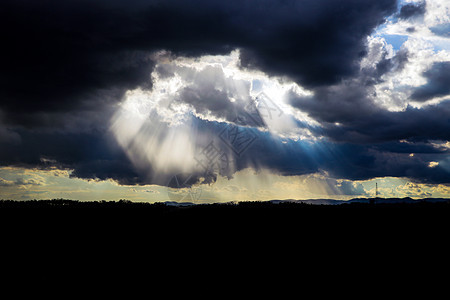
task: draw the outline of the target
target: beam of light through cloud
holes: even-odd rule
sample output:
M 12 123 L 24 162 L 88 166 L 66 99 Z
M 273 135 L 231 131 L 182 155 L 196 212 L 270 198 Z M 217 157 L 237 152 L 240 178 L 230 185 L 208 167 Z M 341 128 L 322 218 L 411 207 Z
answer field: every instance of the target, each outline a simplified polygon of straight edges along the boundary
M 252 127 L 262 131 L 267 131 L 276 136 L 297 139 L 305 138 L 304 134 L 310 134 L 307 129 L 298 129 L 297 122 L 316 125 L 314 121 L 300 111 L 294 111 L 285 101 L 285 94 L 294 89 L 305 96 L 311 93 L 292 82 L 269 77 L 261 72 L 245 71 L 238 67 L 238 50 L 227 55 L 219 56 L 206 56 L 199 59 L 193 59 L 181 57 L 173 58 L 167 51 L 154 54 L 157 63 L 152 74 L 153 88 L 150 92 L 139 89 L 127 91 L 123 102 L 111 120 L 111 130 L 118 143 L 125 151 L 135 166 L 145 173 L 145 169 L 151 170 L 152 174 L 160 174 L 162 181 L 167 180 L 166 174 L 197 172 L 202 171 L 195 157 L 210 140 L 217 140 L 217 133 L 207 130 L 196 128 L 196 120 L 200 120 L 234 126 Z M 249 117 L 242 119 L 244 115 Z
M 18 199 L 33 197 L 78 197 L 85 200 L 88 194 L 113 196 L 113 190 L 125 199 L 128 192 L 133 199 L 186 201 L 267 200 L 278 198 L 298 198 L 375 196 L 375 179 L 381 196 L 449 195 L 450 173 L 450 31 L 450 2 L 446 0 L 301 0 L 221 1 L 209 0 L 121 1 L 97 0 L 90 4 L 76 0 L 38 2 L 31 0 L 3 0 L 0 4 L 3 45 L 0 50 L 5 59 L 0 74 L 0 185 L 3 193 Z M 53 176 L 58 171 L 65 176 Z

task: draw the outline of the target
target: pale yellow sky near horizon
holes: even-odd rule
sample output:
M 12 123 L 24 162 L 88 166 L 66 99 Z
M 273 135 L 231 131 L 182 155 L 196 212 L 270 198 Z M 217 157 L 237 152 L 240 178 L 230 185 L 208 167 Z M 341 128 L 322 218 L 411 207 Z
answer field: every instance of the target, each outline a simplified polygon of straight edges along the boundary
M 267 170 L 256 171 L 247 169 L 236 172 L 231 180 L 220 176 L 215 183 L 209 185 L 205 184 L 186 189 L 172 189 L 162 186 L 153 185 L 139 186 L 122 186 L 111 180 L 102 181 L 96 180 L 87 180 L 70 177 L 70 171 L 64 170 L 42 170 L 13 167 L 1 167 L 0 172 L 0 199 L 22 200 L 37 199 L 51 199 L 60 198 L 85 201 L 94 200 L 101 200 L 116 201 L 122 199 L 140 202 L 159 202 L 170 201 L 204 203 L 209 202 L 221 202 L 254 200 L 295 199 L 341 199 L 345 200 L 358 197 L 370 197 L 375 196 L 375 182 L 377 182 L 380 197 L 410 197 L 415 198 L 438 197 L 450 198 L 450 186 L 441 185 L 417 184 L 406 179 L 389 177 L 360 181 L 341 180 L 331 179 L 324 174 L 319 173 L 297 176 L 283 176 L 274 174 Z

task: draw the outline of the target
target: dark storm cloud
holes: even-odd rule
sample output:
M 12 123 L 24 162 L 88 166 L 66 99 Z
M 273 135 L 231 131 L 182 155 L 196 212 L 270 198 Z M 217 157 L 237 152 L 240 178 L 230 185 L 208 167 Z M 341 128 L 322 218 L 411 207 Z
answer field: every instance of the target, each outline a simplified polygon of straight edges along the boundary
M 89 179 L 113 179 L 122 184 L 168 184 L 170 177 L 153 176 L 153 170 L 138 171 L 114 142 L 107 138 L 105 125 L 126 90 L 138 87 L 151 88 L 150 74 L 155 65 L 151 53 L 158 50 L 169 50 L 174 55 L 200 56 L 204 54 L 225 54 L 236 48 L 241 49 L 241 67 L 261 70 L 270 75 L 287 76 L 315 92 L 311 97 L 293 97 L 292 105 L 307 113 L 322 125 L 311 129 L 316 134 L 326 137 L 328 142 L 308 143 L 290 141 L 286 144 L 252 128 L 245 128 L 259 134 L 256 143 L 236 160 L 238 170 L 246 167 L 267 168 L 284 175 L 307 174 L 325 170 L 334 178 L 367 179 L 379 176 L 409 177 L 422 182 L 450 182 L 449 174 L 440 166 L 428 168 L 429 160 L 438 161 L 441 154 L 428 140 L 448 140 L 450 107 L 449 100 L 421 109 L 409 107 L 404 112 L 390 112 L 374 106 L 369 96 L 374 92 L 373 85 L 383 80 L 383 75 L 401 70 L 408 60 L 408 53 L 400 51 L 390 59 L 385 53 L 375 67 L 359 70 L 359 62 L 366 54 L 366 37 L 396 9 L 396 0 L 353 0 L 345 1 L 319 0 L 293 1 L 137 1 L 11 1 L 7 0 L 0 3 L 0 28 L 2 36 L 0 80 L 0 120 L 5 126 L 0 129 L 0 164 L 48 168 L 55 166 L 73 170 L 72 176 Z M 206 74 L 200 89 L 195 80 L 180 92 L 180 100 L 193 106 L 197 113 L 212 113 L 229 121 L 243 105 L 230 105 L 229 94 Z M 425 73 L 428 83 L 415 92 L 420 99 L 446 94 L 448 66 L 442 64 Z M 159 67 L 157 71 L 163 77 L 171 76 L 171 70 Z M 91 125 L 79 132 L 79 119 Z M 424 154 L 413 160 L 408 155 L 408 151 Z M 413 15 L 406 8 L 399 13 L 402 18 Z M 212 173 L 205 182 L 212 182 L 216 179 Z M 16 129 L 18 124 L 29 129 Z
M 448 148 L 435 146 L 428 140 L 427 136 L 446 140 L 449 136 L 450 123 L 448 118 L 440 124 L 441 128 L 436 128 L 440 133 L 434 136 L 430 133 L 438 123 L 426 125 L 432 117 L 422 118 L 427 114 L 432 115 L 441 110 L 441 115 L 449 116 L 450 102 L 421 113 L 417 110 L 411 110 L 403 115 L 392 115 L 379 121 L 373 115 L 373 119 L 368 121 L 366 132 L 354 133 L 344 139 L 329 128 L 320 129 L 309 128 L 328 137 L 318 141 L 299 141 L 287 140 L 274 136 L 267 132 L 261 132 L 253 128 L 241 128 L 241 132 L 250 131 L 258 137 L 247 151 L 238 156 L 231 156 L 236 165 L 237 171 L 250 167 L 256 170 L 267 169 L 284 176 L 309 174 L 319 172 L 326 172 L 329 177 L 338 179 L 361 180 L 387 176 L 408 178 L 416 182 L 435 184 L 441 183 L 450 184 L 450 174 L 441 164 L 433 168 L 429 167 L 429 161 L 441 161 L 450 154 Z M 205 127 L 219 132 L 227 125 L 199 120 Z M 417 134 L 413 133 L 420 127 L 408 128 L 414 123 L 421 123 L 417 120 L 423 120 L 422 126 L 427 128 Z M 380 137 L 396 127 L 400 127 L 394 135 L 382 141 Z M 377 132 L 377 127 L 381 126 L 386 121 L 386 127 L 381 129 L 385 133 Z M 333 140 L 334 134 L 342 140 Z M 353 128 L 348 127 L 345 131 L 351 132 Z M 401 137 L 408 138 L 408 140 L 397 140 Z M 410 135 L 401 135 L 408 131 Z M 216 144 L 221 147 L 220 141 Z M 414 156 L 409 155 L 414 152 Z
M 251 167 L 257 170 L 266 168 L 284 176 L 293 175 L 301 175 L 324 171 L 334 178 L 361 180 L 385 176 L 408 177 L 417 182 L 436 183 L 450 183 L 450 174 L 440 165 L 434 168 L 428 168 L 429 161 L 439 161 L 449 150 L 435 148 L 425 141 L 417 143 L 417 136 L 401 136 L 411 138 L 406 142 L 361 143 L 351 138 L 337 142 L 324 140 L 315 142 L 283 140 L 274 136 L 267 132 L 261 132 L 254 128 L 241 127 L 241 131 L 250 131 L 257 137 L 254 143 L 240 155 L 233 155 L 229 152 L 229 158 L 236 163 L 236 171 Z M 123 185 L 148 184 L 170 185 L 170 179 L 174 174 L 166 174 L 156 173 L 146 167 L 145 170 L 137 168 L 128 159 L 112 139 L 106 136 L 101 137 L 97 134 L 39 133 L 33 133 L 23 130 L 17 132 L 21 139 L 16 143 L 0 143 L 0 163 L 45 169 L 55 167 L 73 170 L 71 177 L 106 180 L 110 178 Z M 228 124 L 196 119 L 198 133 L 214 131 L 219 134 Z M 217 173 L 206 173 L 187 174 L 192 184 L 199 182 L 212 183 L 217 179 Z M 433 114 L 439 111 L 448 116 L 448 105 L 444 105 L 427 112 Z M 409 127 L 398 120 L 396 124 L 387 122 L 384 131 L 400 126 Z M 408 112 L 404 118 L 420 118 L 424 115 Z M 223 150 L 229 149 L 217 137 L 216 145 Z M 371 135 L 370 125 L 364 131 L 355 136 Z M 334 131 L 327 127 L 322 133 L 333 137 Z M 437 123 L 427 126 L 428 135 Z M 442 136 L 448 135 L 448 128 L 443 128 Z M 370 120 L 373 130 L 379 125 Z M 430 121 L 430 118 L 423 121 L 423 125 Z M 232 177 L 232 173 L 220 175 Z M 417 153 L 411 158 L 408 153 Z M 399 119 L 395 115 L 391 119 Z M 346 131 L 352 131 L 349 127 Z
M 289 141 L 285 145 L 279 139 L 275 139 L 267 134 L 261 133 L 252 148 L 241 157 L 237 158 L 238 169 L 243 169 L 247 167 L 251 167 L 257 170 L 263 168 L 272 170 L 272 172 L 283 175 L 303 175 L 323 171 L 327 171 L 328 177 L 353 180 L 366 180 L 371 178 L 388 176 L 397 177 L 407 177 L 416 182 L 429 183 L 450 183 L 450 173 L 440 165 L 434 168 L 429 168 L 429 162 L 441 160 L 444 155 L 448 155 L 448 151 L 444 150 L 438 151 L 427 146 L 411 146 L 409 150 L 419 150 L 426 152 L 410 158 L 409 153 L 404 153 L 405 149 L 394 149 L 399 146 L 395 143 L 387 144 L 355 144 L 351 142 L 339 143 L 328 141 L 317 142 Z
M 437 104 L 419 108 L 408 106 L 402 111 L 390 111 L 380 106 L 374 102 L 372 96 L 376 95 L 374 85 L 383 81 L 383 75 L 401 71 L 408 62 L 408 53 L 404 50 L 399 50 L 392 58 L 387 58 L 387 52 L 375 45 L 371 51 L 376 55 L 382 56 L 374 66 L 361 69 L 360 74 L 352 79 L 345 80 L 338 84 L 313 89 L 314 94 L 310 96 L 301 96 L 291 93 L 290 99 L 291 105 L 306 113 L 321 124 L 321 129 L 315 132 L 339 142 L 363 143 L 384 143 L 397 142 L 401 140 L 413 140 L 417 142 L 425 142 L 429 140 L 448 140 L 450 129 L 450 100 L 443 101 Z M 418 88 L 413 94 L 412 98 L 427 99 L 436 96 L 443 96 L 450 93 L 450 62 L 440 62 L 433 65 L 424 75 L 428 80 L 427 84 Z
M 91 109 L 96 110 L 120 99 L 124 90 L 148 84 L 152 63 L 148 58 L 148 54 L 135 47 L 120 43 L 119 37 L 125 34 L 118 24 L 126 25 L 126 14 L 119 13 L 113 5 L 109 8 L 100 2 L 90 1 L 48 1 L 44 2 L 28 1 L 3 1 L 0 5 L 0 22 L 3 46 L 0 51 L 2 58 L 1 84 L 0 95 L 2 99 L 0 108 L 8 112 L 19 113 L 65 112 L 81 109 Z M 9 123 L 21 122 L 19 114 L 16 119 L 8 118 Z
M 150 51 L 166 49 L 178 54 L 197 56 L 204 54 L 226 53 L 236 47 L 244 49 L 241 59 L 243 66 L 262 69 L 272 74 L 287 75 L 309 86 L 331 83 L 355 73 L 357 60 L 364 54 L 364 38 L 394 9 L 396 0 L 373 1 L 267 1 L 147 1 L 49 1 L 43 2 L 6 0 L 0 4 L 0 25 L 3 45 L 1 49 L 2 64 L 0 96 L 2 100 L 0 107 L 7 112 L 69 111 L 86 106 L 98 107 L 119 100 L 125 90 L 139 86 L 150 87 L 149 75 L 154 65 L 148 55 Z
M 27 130 L 18 130 L 14 133 L 19 137 L 19 141 L 15 143 L 0 140 L 0 165 L 14 165 L 18 166 L 45 169 L 56 168 L 73 170 L 72 176 L 88 179 L 99 179 L 104 180 L 111 178 L 122 184 L 142 184 L 145 177 L 142 173 L 138 173 L 133 166 L 113 140 L 106 136 L 95 133 L 40 132 L 31 132 Z
M 261 69 L 271 74 L 289 76 L 304 86 L 311 87 L 336 83 L 341 79 L 358 73 L 358 60 L 365 55 L 365 38 L 378 25 L 384 21 L 384 17 L 393 11 L 396 1 L 313 1 L 312 3 L 298 2 L 294 6 L 286 5 L 284 9 L 278 12 L 281 23 L 275 28 L 264 28 L 265 23 L 258 25 L 262 28 L 256 28 L 254 34 L 257 47 L 245 47 L 241 55 L 241 64 L 245 67 Z M 263 17 L 268 22 L 272 22 L 271 16 Z M 295 1 L 286 2 L 291 4 Z
M 409 3 L 401 7 L 399 14 L 399 18 L 403 19 L 407 19 L 420 16 L 423 16 L 426 10 L 426 5 L 425 0 L 424 2 L 414 3 Z
M 402 70 L 408 61 L 408 53 L 406 49 L 401 49 L 391 58 L 386 58 L 387 53 L 384 53 L 383 58 L 380 62 L 378 62 L 375 69 L 371 75 L 375 81 L 381 82 L 381 76 L 387 73 L 392 72 L 398 72 Z
M 408 106 L 405 111 L 393 112 L 375 108 L 371 112 L 367 107 L 367 111 L 361 110 L 361 115 L 355 117 L 348 121 L 342 120 L 342 125 L 338 126 L 333 125 L 325 126 L 329 136 L 337 140 L 343 140 L 359 142 L 359 143 L 382 142 L 396 140 L 405 140 L 410 139 L 416 141 L 439 140 L 447 140 L 449 136 L 450 125 L 448 116 L 450 112 L 450 101 L 444 101 L 439 104 L 420 109 Z
M 338 155 L 334 154 L 338 159 L 333 161 L 329 160 L 325 161 L 324 167 L 329 171 L 330 175 L 339 178 L 344 178 L 354 180 L 364 180 L 377 177 L 383 177 L 387 176 L 394 177 L 403 177 L 408 178 L 416 182 L 427 183 L 442 183 L 446 184 L 450 183 L 450 173 L 444 168 L 440 166 L 433 168 L 429 168 L 429 162 L 435 160 L 439 160 L 445 157 L 445 153 L 433 155 L 418 155 L 411 157 L 406 154 L 402 154 L 383 151 L 378 150 L 371 145 L 365 145 L 343 144 L 334 149 Z
M 420 109 L 409 106 L 403 111 L 389 111 L 377 106 L 368 96 L 368 91 L 355 83 L 351 83 L 316 91 L 315 96 L 305 97 L 292 96 L 291 102 L 293 106 L 307 113 L 322 124 L 322 129 L 317 132 L 338 142 L 368 143 L 375 143 L 404 140 L 424 141 L 431 140 L 448 140 L 450 129 L 450 99 L 435 105 L 430 105 Z
M 414 100 L 423 102 L 435 97 L 444 96 L 450 94 L 450 60 L 445 62 L 434 63 L 429 70 L 423 73 L 423 76 L 427 79 L 427 83 L 417 88 L 410 97 Z
M 385 176 L 407 177 L 419 182 L 438 183 L 450 183 L 450 173 L 443 167 L 429 168 L 429 161 L 440 161 L 449 155 L 448 149 L 436 146 L 435 141 L 448 141 L 450 137 L 450 99 L 420 108 L 408 106 L 402 111 L 390 111 L 376 104 L 371 97 L 375 93 L 374 84 L 383 80 L 382 75 L 387 73 L 400 71 L 407 62 L 407 54 L 400 51 L 393 57 L 387 60 L 384 55 L 374 67 L 362 69 L 361 74 L 353 79 L 344 81 L 339 84 L 313 89 L 314 94 L 310 96 L 299 96 L 294 93 L 291 94 L 291 104 L 307 114 L 321 124 L 320 128 L 315 128 L 315 135 L 321 135 L 331 142 L 325 146 L 333 155 L 325 155 L 315 160 L 321 162 L 317 168 L 327 170 L 332 177 L 359 180 Z M 424 74 L 430 82 L 421 89 L 433 90 L 434 94 L 438 89 L 443 95 L 446 63 L 441 63 Z M 413 152 L 415 156 L 408 156 Z

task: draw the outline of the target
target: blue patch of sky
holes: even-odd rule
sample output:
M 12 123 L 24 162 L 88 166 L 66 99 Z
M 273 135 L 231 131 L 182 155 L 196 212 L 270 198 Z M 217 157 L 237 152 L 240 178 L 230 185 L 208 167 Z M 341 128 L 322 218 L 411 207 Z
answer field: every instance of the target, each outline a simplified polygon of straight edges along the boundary
M 256 79 L 252 81 L 252 92 L 258 92 L 262 91 L 262 87 L 263 85 L 261 81 Z
M 394 50 L 399 50 L 403 44 L 405 42 L 409 39 L 407 35 L 391 35 L 383 34 L 384 30 L 386 29 L 387 23 L 394 23 L 398 22 L 398 18 L 397 16 L 400 11 L 401 7 L 405 5 L 406 4 L 411 3 L 410 1 L 400 0 L 397 3 L 397 13 L 392 14 L 392 15 L 387 18 L 386 23 L 384 23 L 377 27 L 374 33 L 375 36 L 379 36 L 384 38 L 385 39 L 387 43 L 392 45 Z M 417 1 L 415 2 L 419 2 L 421 1 Z
M 387 43 L 392 45 L 394 50 L 398 51 L 400 49 L 404 42 L 405 42 L 408 40 L 408 36 L 404 35 L 381 35 L 386 41 Z

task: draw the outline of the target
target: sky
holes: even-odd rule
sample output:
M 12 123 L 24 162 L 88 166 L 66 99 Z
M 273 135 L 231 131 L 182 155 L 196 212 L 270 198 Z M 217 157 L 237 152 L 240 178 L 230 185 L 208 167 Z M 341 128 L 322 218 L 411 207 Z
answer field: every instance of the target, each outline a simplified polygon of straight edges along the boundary
M 345 199 L 376 196 L 376 183 L 380 197 L 450 197 L 450 2 L 446 0 L 411 1 L 407 0 L 232 0 L 226 1 L 204 0 L 73 0 L 59 1 L 3 0 L 0 4 L 1 61 L 0 76 L 0 198 L 17 200 L 62 198 L 83 200 L 182 201 L 198 203 L 282 199 Z

